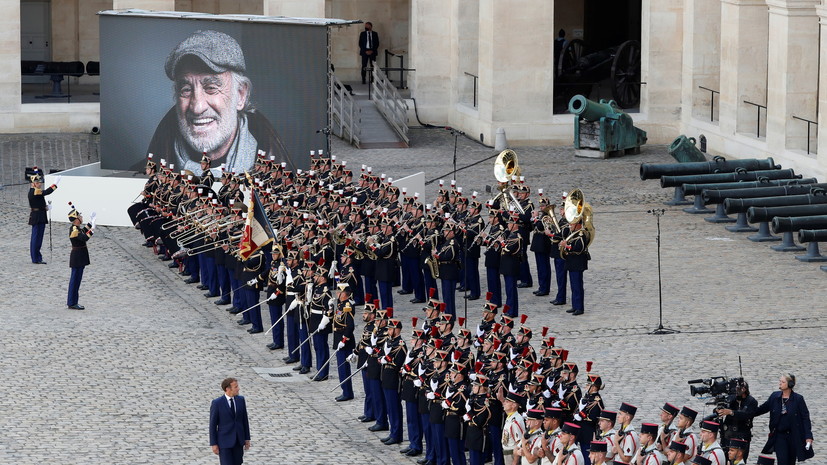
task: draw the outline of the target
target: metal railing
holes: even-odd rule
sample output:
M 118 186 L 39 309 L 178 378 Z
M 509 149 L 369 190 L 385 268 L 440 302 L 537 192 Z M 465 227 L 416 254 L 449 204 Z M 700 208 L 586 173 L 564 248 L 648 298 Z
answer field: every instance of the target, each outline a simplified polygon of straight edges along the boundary
M 405 143 L 409 144 L 407 117 L 408 106 L 398 91 L 388 79 L 384 72 L 378 67 L 374 66 L 372 74 L 373 78 L 371 85 L 371 98 L 375 103 L 377 108 L 394 130 Z
M 794 119 L 799 120 L 807 123 L 807 154 L 811 153 L 810 137 L 811 135 L 811 125 L 816 125 L 816 137 L 818 134 L 818 122 L 810 120 L 793 115 L 790 116 Z
M 767 107 L 764 105 L 759 104 L 752 102 L 744 100 L 743 102 L 749 105 L 752 105 L 757 107 L 757 111 L 756 132 L 756 137 L 760 139 L 760 127 L 761 115 L 761 111 L 762 107 L 766 112 Z
M 360 143 L 361 129 L 361 110 L 343 84 L 336 76 L 331 74 L 330 96 L 329 100 L 330 104 L 329 110 L 331 122 L 331 129 L 333 134 L 358 147 Z
M 477 109 L 477 85 L 479 77 L 476 75 L 472 74 L 468 72 L 464 72 L 465 75 L 470 76 L 473 80 L 473 107 Z
M 405 58 L 404 54 L 398 54 L 394 53 L 389 50 L 385 49 L 385 68 L 392 68 L 391 58 L 398 58 L 400 62 L 399 67 L 394 69 L 394 70 L 399 72 L 399 89 L 406 89 L 405 74 Z M 391 71 L 388 71 L 389 76 Z M 392 83 L 394 81 L 389 79 Z
M 698 86 L 700 89 L 708 91 L 711 93 L 710 114 L 710 121 L 714 123 L 714 104 L 715 94 L 720 94 L 720 92 L 703 86 Z

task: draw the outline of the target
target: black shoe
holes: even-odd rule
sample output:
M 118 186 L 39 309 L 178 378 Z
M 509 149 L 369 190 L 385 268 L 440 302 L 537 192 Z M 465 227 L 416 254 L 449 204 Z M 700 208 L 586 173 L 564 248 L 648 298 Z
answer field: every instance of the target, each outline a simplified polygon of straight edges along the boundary
M 425 300 L 423 299 L 418 299 L 414 298 L 416 299 L 411 299 L 410 302 L 415 304 L 424 303 L 425 303 Z
M 410 451 L 412 450 L 410 446 L 410 445 L 400 450 L 400 454 L 406 454 Z
M 360 422 L 365 423 L 369 422 L 373 422 L 376 420 L 373 418 L 362 416 L 362 419 L 361 417 Z
M 181 271 L 178 273 L 182 276 L 190 276 L 191 274 L 189 272 L 185 271 Z
M 42 261 L 34 262 L 32 263 L 34 264 L 43 264 L 43 265 L 47 264 L 46 262 L 41 260 Z
M 361 422 L 363 419 L 368 418 L 364 415 L 359 415 L 361 416 L 357 417 L 357 420 Z
M 271 343 L 266 345 L 267 348 L 273 350 L 275 346 L 275 343 Z
M 517 288 L 528 288 L 533 286 L 532 284 L 528 283 L 521 283 L 516 285 Z
M 383 425 L 374 424 L 367 429 L 372 432 L 387 431 L 390 429 L 387 425 L 381 426 Z
M 308 367 L 301 367 L 299 371 L 297 372 L 300 374 L 306 374 L 310 372 L 310 368 Z
M 168 268 L 173 269 L 178 267 L 178 264 L 175 262 L 171 262 L 173 263 L 168 264 Z M 163 260 L 162 258 L 162 261 L 166 261 L 168 260 Z
M 203 295 L 207 298 L 212 298 L 217 297 L 220 295 L 213 294 L 210 292 L 208 292 Z
M 426 458 L 428 457 L 424 457 L 418 460 L 417 459 L 417 464 L 422 465 L 424 465 L 428 463 L 430 461 Z
M 576 310 L 572 308 L 567 310 L 566 309 L 566 313 L 574 313 L 575 311 Z
M 246 321 L 242 318 L 243 319 L 237 320 L 237 324 L 240 325 L 247 325 L 252 323 L 250 320 Z
M 463 288 L 465 287 L 459 286 L 455 289 L 460 292 L 463 292 L 467 289 Z
M 303 369 L 304 369 L 304 367 L 300 365 L 297 366 L 292 368 L 294 369 L 291 370 L 295 371 L 299 371 Z
M 402 440 L 400 439 L 393 439 L 393 440 L 385 442 L 383 443 L 386 445 L 391 446 L 389 445 L 394 445 L 402 443 Z
M 162 261 L 168 261 L 172 260 L 172 258 L 165 255 L 159 258 Z M 171 268 L 179 266 L 178 265 L 178 264 L 174 262 L 169 265 L 174 265 L 169 267 L 171 267 Z
M 199 282 L 199 279 L 194 277 L 190 277 L 184 281 L 186 284 L 191 284 Z
M 341 396 L 337 396 L 335 399 L 336 402 L 342 402 L 351 400 L 353 399 L 352 395 L 351 397 L 347 397 L 343 395 L 339 395 Z
M 285 364 L 291 364 L 296 363 L 300 360 L 298 358 L 290 357 L 292 356 L 287 356 L 282 359 Z
M 197 289 L 202 290 L 207 290 L 208 288 L 208 286 L 201 284 L 200 283 L 198 287 L 197 285 Z
M 584 314 L 584 310 L 582 309 L 580 309 L 573 312 L 571 313 L 576 316 L 576 315 L 580 315 Z
M 564 305 L 567 303 L 563 300 L 564 301 L 558 300 L 554 300 L 550 302 L 551 304 L 557 306 Z
M 421 450 L 413 449 L 412 449 L 405 454 L 405 455 L 409 457 L 414 457 L 419 456 L 422 452 Z
M 215 303 L 213 304 L 221 306 L 222 305 L 227 305 L 231 303 L 231 301 L 229 300 L 223 299 L 219 299 L 213 302 Z
M 322 381 L 326 381 L 328 378 L 328 376 L 320 377 L 318 375 L 311 378 L 312 381 L 317 381 L 321 382 Z
M 397 291 L 397 294 L 402 295 L 408 295 L 413 293 L 412 291 L 408 291 L 401 290 Z
M 231 307 L 231 308 L 227 310 L 230 314 L 237 314 L 243 310 L 236 307 Z
M 284 345 L 275 345 L 275 344 L 271 346 L 269 344 L 268 346 L 270 350 L 274 350 L 283 349 L 284 347 Z
M 262 333 L 263 331 L 263 329 L 257 328 L 251 328 L 246 331 L 251 334 L 255 334 Z
M 479 300 L 480 298 L 480 296 L 478 295 L 476 296 L 466 296 L 465 299 L 471 301 Z
M 381 439 L 380 441 L 384 443 L 393 439 L 390 435 L 386 437 Z
M 84 310 L 85 308 L 85 307 L 81 305 L 76 304 L 74 305 L 68 306 L 68 309 L 79 310 Z
M 532 293 L 536 296 L 545 296 L 549 295 L 549 292 L 545 292 L 538 290 L 536 291 L 535 291 Z

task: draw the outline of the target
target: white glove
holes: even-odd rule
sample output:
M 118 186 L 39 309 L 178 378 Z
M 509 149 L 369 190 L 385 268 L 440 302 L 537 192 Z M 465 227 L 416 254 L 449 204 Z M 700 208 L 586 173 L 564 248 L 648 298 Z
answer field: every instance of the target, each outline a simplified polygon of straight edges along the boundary
M 386 343 L 383 348 L 383 353 L 388 356 L 391 350 L 391 346 L 390 345 Z
M 337 346 L 337 350 L 340 350 L 344 348 L 345 344 L 345 342 L 344 341 L 340 341 Z
M 373 334 L 371 334 L 371 345 L 376 345 L 377 341 L 377 337 L 375 333 Z
M 509 348 L 509 357 L 512 361 L 513 360 L 516 358 L 516 354 L 513 349 L 514 348 Z
M 432 400 L 436 397 L 435 396 L 433 392 L 430 392 L 426 394 L 426 398 L 430 400 Z
M 421 387 L 422 385 L 422 384 L 421 380 L 417 378 L 417 379 L 414 380 L 413 384 L 417 387 Z
M 510 370 L 512 370 L 514 367 L 512 363 L 510 361 L 507 365 L 507 368 Z
M 94 222 L 95 222 L 96 218 L 96 212 L 92 212 L 90 216 L 91 221 Z
M 62 176 L 60 175 L 56 175 L 58 176 L 55 176 L 54 184 L 57 186 L 61 182 L 62 178 Z
M 51 203 L 50 201 L 47 205 L 47 211 L 51 211 L 52 207 Z
M 477 376 L 477 374 L 475 373 L 471 373 L 469 376 L 469 377 L 472 381 L 476 380 Z
M 543 392 L 543 396 L 546 398 L 550 398 L 551 396 L 551 392 L 548 390 L 544 390 Z
M 574 415 L 574 419 L 577 421 L 582 421 L 582 417 L 579 413 Z
M 466 413 L 463 417 L 463 420 L 467 421 L 471 421 L 471 417 L 470 415 Z
M 431 379 L 430 384 L 430 386 L 432 390 L 436 390 L 439 384 L 437 379 Z
M 451 391 L 450 387 L 447 387 L 445 392 L 445 396 L 446 398 L 450 398 L 452 397 L 454 393 Z
M 277 284 L 281 285 L 284 281 L 285 275 L 285 267 L 282 263 L 278 268 L 276 280 Z
M 410 363 L 413 359 L 410 353 L 407 353 L 403 365 L 406 365 Z
M 382 365 L 386 364 L 387 362 L 386 358 L 384 357 L 383 357 L 379 359 L 379 363 Z
M 470 412 L 471 410 L 470 399 L 467 399 L 465 404 L 465 408 L 466 412 Z
M 322 331 L 327 326 L 330 321 L 330 319 L 327 315 L 323 315 L 320 322 L 318 327 L 318 331 Z
M 356 361 L 357 361 L 358 358 L 356 354 L 350 354 L 346 359 L 347 361 L 352 363 Z
M 484 331 L 481 330 L 479 325 L 477 325 L 476 328 L 476 333 L 477 337 L 483 336 L 484 335 Z
M 442 401 L 441 406 L 444 409 L 448 409 L 449 407 L 446 401 Z
M 255 286 L 257 284 L 257 280 L 255 278 L 248 280 L 246 284 L 249 286 Z
M 372 355 L 373 351 L 373 347 L 367 346 L 364 348 L 364 352 L 369 356 Z
M 425 368 L 420 363 L 420 365 L 417 370 L 419 376 L 423 375 L 425 372 Z
M 272 301 L 277 299 L 277 295 L 274 291 L 268 298 L 269 301 Z
M 293 310 L 299 305 L 299 301 L 298 299 L 294 299 L 291 303 L 288 308 L 288 311 L 292 311 Z

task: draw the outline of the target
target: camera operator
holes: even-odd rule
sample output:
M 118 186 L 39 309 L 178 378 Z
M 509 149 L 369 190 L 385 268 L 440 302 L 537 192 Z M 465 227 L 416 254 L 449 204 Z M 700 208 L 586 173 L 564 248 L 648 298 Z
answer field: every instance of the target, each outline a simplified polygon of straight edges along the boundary
M 731 397 L 726 407 L 720 406 L 715 409 L 715 414 L 706 418 L 706 420 L 717 421 L 721 426 L 721 443 L 724 449 L 728 449 L 730 440 L 734 438 L 742 439 L 748 442 L 752 441 L 752 434 L 751 430 L 754 416 L 758 406 L 757 400 L 751 396 L 748 383 L 744 381 L 738 384 L 735 396 Z M 748 449 L 744 453 L 744 460 L 748 459 Z

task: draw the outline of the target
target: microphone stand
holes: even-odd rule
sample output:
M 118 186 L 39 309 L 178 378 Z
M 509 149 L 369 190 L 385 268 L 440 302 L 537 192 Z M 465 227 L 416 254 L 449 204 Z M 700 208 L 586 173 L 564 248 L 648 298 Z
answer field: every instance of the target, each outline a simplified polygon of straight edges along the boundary
M 660 217 L 664 215 L 666 210 L 664 209 L 654 209 L 646 211 L 656 217 L 657 225 L 657 236 L 656 240 L 657 244 L 657 250 L 658 272 L 659 322 L 658 327 L 649 334 L 655 335 L 672 334 L 679 333 L 680 331 L 669 328 L 665 328 L 663 325 L 663 313 L 662 290 L 661 257 L 661 240 Z

